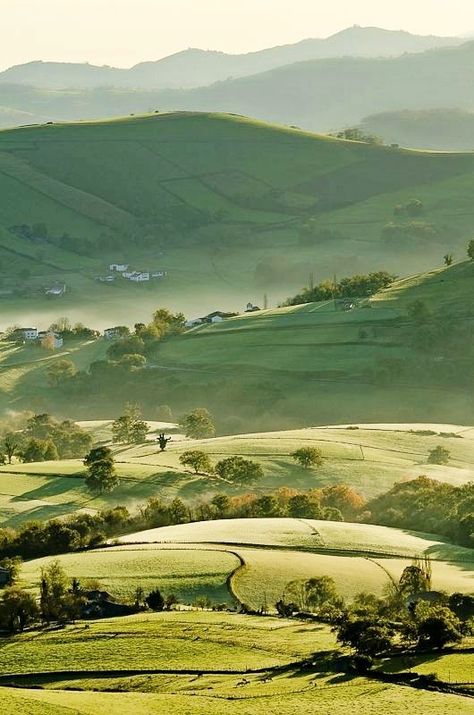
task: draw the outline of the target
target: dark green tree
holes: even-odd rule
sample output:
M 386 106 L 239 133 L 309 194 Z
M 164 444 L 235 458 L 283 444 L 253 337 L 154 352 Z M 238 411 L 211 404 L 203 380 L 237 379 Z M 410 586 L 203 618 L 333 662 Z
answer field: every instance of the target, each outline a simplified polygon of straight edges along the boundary
M 115 470 L 114 460 L 112 451 L 107 447 L 103 446 L 92 449 L 84 460 L 84 464 L 87 468 L 88 472 L 85 480 L 88 488 L 94 493 L 103 493 L 112 491 L 119 485 L 119 480 Z
M 158 588 L 156 588 L 148 594 L 149 595 L 145 598 L 145 602 L 151 610 L 159 612 L 164 610 L 165 600 L 163 596 Z

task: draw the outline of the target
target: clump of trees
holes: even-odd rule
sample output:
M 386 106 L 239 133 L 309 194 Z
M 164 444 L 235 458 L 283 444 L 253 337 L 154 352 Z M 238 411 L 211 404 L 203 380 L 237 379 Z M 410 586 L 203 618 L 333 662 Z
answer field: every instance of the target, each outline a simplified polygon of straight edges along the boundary
M 425 531 L 443 535 L 460 544 L 472 547 L 474 543 L 474 482 L 459 486 L 454 486 L 421 475 L 417 479 L 396 484 L 387 492 L 369 501 L 366 506 L 366 521 L 400 528 L 417 530 L 422 523 Z
M 204 474 L 210 474 L 214 471 L 212 463 L 209 456 L 205 452 L 198 450 L 187 450 L 180 455 L 179 460 L 183 466 L 192 468 L 197 475 L 199 473 Z
M 361 128 L 357 127 L 349 127 L 334 134 L 330 135 L 340 139 L 352 141 L 356 141 L 370 144 L 379 145 L 383 145 L 383 139 L 376 135 L 365 132 Z
M 411 198 L 407 203 L 403 204 L 397 204 L 394 209 L 394 215 L 398 216 L 406 214 L 412 217 L 420 216 L 424 211 L 424 205 L 421 200 L 416 198 Z
M 29 416 L 17 431 L 6 430 L 3 434 L 0 441 L 0 461 L 11 463 L 14 457 L 26 462 L 32 462 L 83 457 L 91 447 L 92 439 L 89 434 L 73 421 L 69 420 L 60 421 L 47 413 Z
M 223 479 L 238 485 L 246 485 L 255 483 L 263 478 L 263 469 L 259 463 L 245 459 L 239 456 L 232 456 L 219 461 L 214 468 L 216 474 Z
M 379 271 L 364 275 L 356 275 L 344 278 L 337 282 L 326 280 L 312 288 L 306 288 L 299 294 L 286 300 L 284 305 L 288 306 L 334 299 L 335 298 L 360 298 L 369 297 L 381 290 L 390 286 L 397 277 L 385 271 Z
M 449 644 L 459 643 L 463 637 L 472 634 L 473 624 L 474 598 L 458 594 L 449 595 L 431 591 L 431 567 L 428 559 L 414 559 L 411 565 L 404 569 L 398 582 L 389 581 L 382 598 L 366 591 L 357 594 L 351 603 L 346 603 L 337 590 L 334 580 L 327 576 L 289 582 L 276 606 L 278 612 L 285 617 L 310 613 L 320 620 L 331 623 L 341 645 L 352 648 L 358 657 L 354 662 L 362 670 L 370 668 L 374 658 L 387 655 L 397 647 L 421 649 L 439 649 Z M 462 600 L 463 608 L 458 608 Z
M 113 443 L 140 444 L 145 442 L 149 431 L 148 424 L 142 418 L 141 412 L 138 406 L 128 404 L 123 414 L 113 422 L 112 427 Z
M 445 465 L 449 463 L 450 458 L 451 454 L 449 450 L 445 447 L 441 446 L 438 446 L 429 451 L 428 460 L 427 460 L 429 464 L 441 465 Z

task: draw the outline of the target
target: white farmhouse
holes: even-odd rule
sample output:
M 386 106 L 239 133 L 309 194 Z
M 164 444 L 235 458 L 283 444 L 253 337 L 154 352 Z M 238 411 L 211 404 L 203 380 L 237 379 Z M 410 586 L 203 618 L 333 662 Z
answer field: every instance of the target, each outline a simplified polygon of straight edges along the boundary
M 109 270 L 113 272 L 123 273 L 127 271 L 129 267 L 129 264 L 110 264 L 109 266 Z
M 37 339 L 38 337 L 38 329 L 36 328 L 20 328 L 17 332 L 18 332 L 18 334 L 22 336 L 24 340 L 28 341 L 32 341 Z
M 48 346 L 48 348 L 51 344 L 54 349 L 59 349 L 63 347 L 64 341 L 62 337 L 58 334 L 52 331 L 40 331 L 38 334 L 38 339 L 44 346 Z

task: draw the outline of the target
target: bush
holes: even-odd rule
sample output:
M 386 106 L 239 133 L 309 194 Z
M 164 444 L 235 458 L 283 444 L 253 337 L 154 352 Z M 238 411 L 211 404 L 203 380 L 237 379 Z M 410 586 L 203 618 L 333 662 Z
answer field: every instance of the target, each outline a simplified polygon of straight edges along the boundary
M 442 465 L 448 464 L 450 457 L 450 451 L 446 448 L 442 446 L 437 446 L 436 448 L 432 449 L 429 453 L 427 460 L 429 464 Z

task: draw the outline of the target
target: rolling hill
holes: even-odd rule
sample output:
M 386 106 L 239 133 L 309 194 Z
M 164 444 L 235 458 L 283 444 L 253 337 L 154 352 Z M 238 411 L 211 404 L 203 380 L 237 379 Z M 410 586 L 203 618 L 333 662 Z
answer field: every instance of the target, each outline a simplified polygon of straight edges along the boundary
M 134 447 L 114 446 L 116 465 L 121 484 L 112 494 L 92 497 L 84 485 L 84 468 L 81 460 L 67 460 L 26 464 L 19 463 L 0 466 L 0 526 L 14 526 L 32 519 L 41 520 L 68 515 L 80 510 L 92 513 L 115 504 L 124 504 L 132 510 L 159 492 L 164 497 L 171 499 L 177 496 L 187 501 L 206 499 L 210 492 L 222 491 L 232 495 L 241 493 L 241 489 L 206 475 L 196 475 L 184 469 L 178 457 L 189 448 L 207 452 L 213 463 L 234 454 L 260 462 L 264 470 L 264 478 L 253 490 L 260 494 L 288 486 L 302 491 L 341 483 L 350 485 L 368 499 L 387 491 L 397 482 L 417 477 L 422 474 L 457 487 L 474 480 L 474 432 L 473 428 L 450 425 L 360 425 L 358 429 L 342 427 L 327 427 L 224 437 L 198 441 L 185 440 L 175 434 L 166 452 L 160 453 L 155 441 L 158 430 L 170 430 L 170 425 L 151 423 L 150 443 Z M 314 445 L 322 450 L 325 461 L 317 470 L 306 470 L 296 464 L 290 455 L 295 449 Z M 440 443 L 450 449 L 451 457 L 448 466 L 427 465 L 428 452 Z M 87 422 L 82 424 L 101 442 L 110 441 L 110 422 Z
M 405 151 L 331 139 L 234 116 L 178 113 L 127 118 L 119 121 L 41 126 L 0 132 L 0 222 L 1 328 L 18 321 L 51 322 L 60 312 L 103 328 L 110 322 L 145 320 L 159 302 L 184 311 L 209 311 L 217 307 L 239 309 L 250 300 L 261 302 L 264 291 L 273 303 L 281 300 L 305 283 L 311 270 L 318 279 L 337 273 L 385 268 L 400 274 L 424 269 L 438 262 L 446 250 L 464 251 L 471 234 L 474 154 L 437 154 Z M 428 231 L 396 244 L 384 238 L 383 228 L 394 221 L 394 206 L 419 197 L 425 208 L 420 219 Z M 126 280 L 104 285 L 96 280 L 108 272 L 108 263 L 127 261 L 138 269 L 166 269 L 167 279 L 135 287 Z M 43 290 L 56 281 L 69 288 L 60 302 L 46 299 Z M 313 218 L 317 221 L 314 235 L 302 236 L 303 227 Z
M 349 56 L 377 57 L 382 56 L 395 56 L 410 52 L 420 52 L 437 47 L 456 46 L 463 42 L 463 38 L 414 35 L 404 31 L 391 31 L 373 27 L 351 27 L 324 39 L 307 39 L 294 44 L 270 48 L 246 54 L 233 55 L 215 51 L 207 51 L 191 48 L 159 60 L 140 63 L 129 69 L 121 69 L 83 64 L 44 62 L 32 62 L 10 68 L 0 74 L 0 84 L 18 84 L 53 90 L 73 89 L 89 89 L 106 87 L 147 89 L 200 87 L 233 77 L 247 76 L 296 62 L 322 58 Z
M 349 600 L 362 590 L 381 595 L 389 579 L 397 583 L 404 568 L 416 557 L 428 556 L 432 564 L 434 590 L 471 593 L 474 586 L 474 555 L 472 549 L 455 546 L 429 535 L 380 526 L 301 519 L 266 519 L 233 519 L 196 523 L 153 529 L 119 538 L 120 545 L 57 557 L 68 574 L 81 580 L 96 579 L 116 597 L 132 598 L 137 586 L 142 586 L 147 593 L 157 584 L 166 594 L 175 593 L 181 602 L 192 603 L 200 596 L 207 596 L 215 603 L 244 603 L 257 611 L 266 602 L 270 612 L 291 581 L 325 575 L 334 579 L 339 593 Z M 38 589 L 41 569 L 51 561 L 51 556 L 24 563 L 20 578 L 27 588 Z
M 408 710 L 414 715 L 456 713 L 466 715 L 470 712 L 469 699 L 460 695 L 419 690 L 346 673 L 340 653 L 335 653 L 334 636 L 326 625 L 270 617 L 260 618 L 228 613 L 173 612 L 141 615 L 90 623 L 83 622 L 33 636 L 28 632 L 1 643 L 6 674 L 1 676 L 2 703 L 11 715 L 66 715 L 72 711 L 78 715 L 106 715 L 111 712 L 140 715 L 161 715 L 164 711 L 179 715 L 219 715 L 230 707 L 238 715 L 275 715 L 279 713 L 310 715 L 316 707 L 322 712 L 342 715 L 350 709 L 355 715 L 389 710 L 394 715 L 401 715 Z M 466 649 L 450 655 L 419 656 L 416 670 L 435 672 L 446 682 L 450 681 L 449 668 L 455 667 L 457 681 L 469 680 L 472 657 Z M 383 665 L 397 671 L 401 664 L 394 659 Z M 311 658 L 311 667 L 300 665 Z M 94 662 L 89 658 L 92 650 L 95 654 Z

